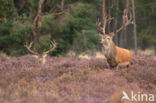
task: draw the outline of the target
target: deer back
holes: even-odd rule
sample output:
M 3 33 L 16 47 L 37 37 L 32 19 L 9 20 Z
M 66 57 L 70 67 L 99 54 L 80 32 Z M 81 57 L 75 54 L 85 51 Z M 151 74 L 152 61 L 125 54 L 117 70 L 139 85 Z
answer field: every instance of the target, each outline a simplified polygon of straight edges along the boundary
M 121 64 L 125 64 L 126 66 L 127 63 L 131 63 L 132 59 L 131 52 L 129 50 L 122 48 L 120 48 L 116 46 L 115 49 L 116 47 L 116 54 L 115 58 L 118 63 Z

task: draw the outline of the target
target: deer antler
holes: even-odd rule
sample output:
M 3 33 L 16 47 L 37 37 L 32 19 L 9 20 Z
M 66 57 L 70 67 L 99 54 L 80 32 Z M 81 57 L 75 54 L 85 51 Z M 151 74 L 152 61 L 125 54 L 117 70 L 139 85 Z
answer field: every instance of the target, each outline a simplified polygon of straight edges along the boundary
M 112 15 L 107 16 L 106 13 L 105 4 L 105 0 L 103 0 L 102 10 L 103 18 L 103 27 L 101 27 L 101 23 L 99 22 L 99 18 L 96 24 L 97 25 L 97 29 L 101 34 L 105 35 L 106 33 L 106 29 L 107 23 L 110 23 L 113 19 L 114 18 L 110 16 Z
M 110 12 L 109 10 L 109 16 L 106 15 L 105 4 L 105 0 L 103 0 L 102 10 L 103 16 L 103 27 L 101 27 L 101 23 L 99 22 L 99 18 L 96 24 L 97 25 L 97 29 L 99 32 L 100 33 L 104 35 L 106 35 L 107 34 L 106 31 L 106 26 L 110 24 L 110 22 L 115 18 L 111 17 Z M 122 16 L 123 20 L 122 24 L 120 28 L 112 32 L 110 32 L 108 33 L 109 35 L 113 35 L 118 32 L 119 32 L 123 29 L 130 24 L 133 24 L 133 20 L 131 12 L 128 10 L 129 3 L 128 0 L 127 1 L 127 5 L 123 12 L 123 18 Z
M 39 55 L 39 53 L 32 50 L 31 50 L 33 42 L 31 42 L 28 47 L 27 43 L 24 45 L 30 53 L 37 55 Z
M 33 42 L 32 41 L 29 45 L 25 44 L 27 45 L 24 45 L 30 53 L 31 53 L 35 55 L 43 55 L 47 54 L 52 51 L 56 48 L 56 42 L 55 41 L 51 41 L 51 44 L 53 47 L 46 51 L 40 54 L 38 52 L 34 51 L 31 49 L 32 47 Z
M 122 19 L 123 17 L 123 22 L 121 27 L 115 31 L 115 33 L 119 32 L 123 29 L 130 24 L 133 24 L 133 20 L 131 12 L 130 12 L 126 9 L 125 8 L 123 16 Z M 128 14 L 129 14 L 129 15 L 128 16 Z
M 51 41 L 51 44 L 53 47 L 46 51 L 41 54 L 47 54 L 52 51 L 56 48 L 56 44 L 58 44 L 54 41 Z
M 102 35 L 103 33 L 103 28 L 101 26 L 101 22 L 99 22 L 99 18 L 97 22 L 96 21 L 97 29 Z

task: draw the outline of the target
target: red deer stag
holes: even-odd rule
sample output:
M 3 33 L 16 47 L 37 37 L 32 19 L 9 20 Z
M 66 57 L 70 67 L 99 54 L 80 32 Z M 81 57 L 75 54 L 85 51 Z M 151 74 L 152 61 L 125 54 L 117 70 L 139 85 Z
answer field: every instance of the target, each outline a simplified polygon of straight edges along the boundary
M 49 52 L 53 51 L 56 47 L 56 43 L 54 40 L 53 42 L 51 41 L 52 48 L 51 48 L 48 50 L 41 53 L 39 53 L 31 49 L 32 47 L 33 42 L 32 42 L 28 45 L 26 44 L 25 46 L 29 52 L 33 54 L 37 59 L 40 59 L 38 60 L 44 64 L 46 61 L 46 57 Z
M 112 20 L 113 18 L 109 16 L 106 15 L 105 6 L 105 0 L 103 0 L 103 5 L 102 9 L 103 13 L 103 27 L 101 27 L 101 24 L 98 20 L 97 25 L 97 29 L 101 35 L 101 42 L 103 46 L 103 52 L 106 58 L 108 63 L 110 66 L 110 68 L 121 67 L 125 67 L 130 65 L 132 58 L 130 51 L 126 49 L 122 48 L 119 47 L 114 44 L 113 40 L 112 40 L 114 35 L 119 32 L 123 29 L 130 24 L 133 24 L 132 17 L 132 16 L 129 10 L 127 9 L 129 8 L 124 9 L 123 14 L 123 21 L 121 27 L 116 30 L 112 32 L 106 33 L 106 29 L 107 23 L 109 26 L 109 24 Z

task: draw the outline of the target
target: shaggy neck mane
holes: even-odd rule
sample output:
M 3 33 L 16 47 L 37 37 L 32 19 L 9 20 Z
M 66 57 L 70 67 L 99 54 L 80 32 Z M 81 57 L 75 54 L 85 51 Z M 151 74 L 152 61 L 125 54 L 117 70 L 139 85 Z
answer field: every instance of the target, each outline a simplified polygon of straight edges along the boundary
M 103 43 L 103 51 L 108 63 L 109 63 L 110 67 L 112 68 L 116 67 L 118 63 L 117 62 L 115 58 L 117 52 L 116 49 L 115 44 L 112 42 L 110 42 L 109 45 L 104 45 Z
M 116 53 L 116 51 L 115 44 L 112 42 L 111 42 L 107 45 L 104 44 L 103 47 L 104 54 L 106 58 L 110 58 L 115 57 Z

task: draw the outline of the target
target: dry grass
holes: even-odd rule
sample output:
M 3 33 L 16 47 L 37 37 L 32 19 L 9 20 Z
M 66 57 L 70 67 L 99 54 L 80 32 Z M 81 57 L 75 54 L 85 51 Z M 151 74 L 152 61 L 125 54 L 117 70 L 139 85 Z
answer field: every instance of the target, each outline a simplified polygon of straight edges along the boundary
M 9 58 L 10 57 L 5 54 L 6 53 L 0 52 L 0 58 L 4 60 L 8 60 Z
M 156 54 L 156 52 L 154 48 L 148 48 L 150 49 L 146 49 L 144 50 L 138 49 L 138 55 L 143 56 L 148 55 L 155 56 Z M 132 54 L 134 54 L 134 50 L 131 50 Z
M 133 65 L 129 67 L 128 73 L 124 71 L 120 71 L 110 70 L 108 65 L 104 59 L 85 59 L 74 57 L 75 58 L 53 57 L 48 57 L 46 64 L 40 64 L 33 56 L 27 55 L 28 56 L 16 57 L 12 57 L 5 61 L 0 56 L 0 103 L 132 103 L 127 101 L 121 101 L 122 93 L 123 90 L 128 92 L 133 90 L 137 92 L 140 91 L 144 93 L 153 93 L 156 89 L 156 58 L 150 56 L 142 57 L 133 57 Z
M 79 57 L 82 58 L 88 59 L 101 58 L 105 59 L 105 56 L 100 52 L 96 52 L 95 56 L 93 56 L 86 54 L 80 54 Z
M 88 59 L 101 58 L 105 59 L 105 57 L 102 52 L 97 51 L 94 56 L 92 55 L 89 54 L 91 53 L 82 53 L 77 57 Z M 143 50 L 139 49 L 138 50 L 138 55 L 141 56 L 147 56 L 145 55 L 155 56 L 156 52 L 154 49 L 155 48 L 150 48 L 148 49 Z M 66 55 L 69 57 L 75 57 L 75 52 L 71 51 Z M 134 50 L 130 50 L 132 54 L 133 56 L 134 54 Z

